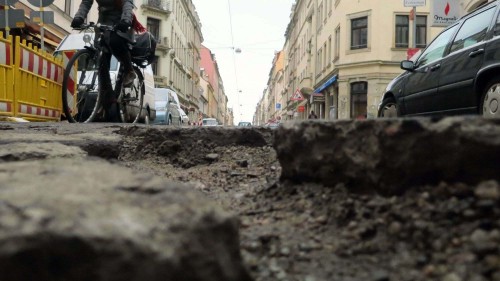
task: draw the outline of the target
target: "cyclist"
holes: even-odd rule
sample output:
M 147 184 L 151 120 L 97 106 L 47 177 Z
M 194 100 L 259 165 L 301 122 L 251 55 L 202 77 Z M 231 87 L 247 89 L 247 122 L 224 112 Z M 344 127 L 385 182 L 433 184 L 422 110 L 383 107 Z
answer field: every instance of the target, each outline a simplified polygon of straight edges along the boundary
M 124 72 L 123 79 L 123 85 L 126 87 L 131 85 L 136 77 L 135 73 L 132 66 L 130 50 L 132 45 L 135 41 L 134 36 L 134 31 L 131 27 L 135 18 L 133 11 L 134 5 L 132 0 L 97 0 L 99 16 L 98 17 L 98 23 L 105 25 L 115 26 L 115 32 L 111 32 L 107 41 L 112 53 L 104 52 L 102 59 L 101 69 L 109 69 L 112 54 L 119 60 L 123 67 Z M 111 79 L 110 81 L 109 71 L 99 71 L 99 82 L 104 92 L 104 106 L 107 110 L 114 101 L 115 97 L 108 94 L 112 92 Z M 82 26 L 88 13 L 92 6 L 94 0 L 82 0 L 81 4 L 72 21 L 71 28 L 78 28 Z

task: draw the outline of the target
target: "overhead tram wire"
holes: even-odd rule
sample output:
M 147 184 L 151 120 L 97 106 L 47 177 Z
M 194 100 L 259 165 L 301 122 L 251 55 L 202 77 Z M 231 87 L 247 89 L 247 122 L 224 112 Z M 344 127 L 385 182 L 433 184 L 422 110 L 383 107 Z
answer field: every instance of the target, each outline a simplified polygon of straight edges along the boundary
M 238 82 L 237 72 L 236 67 L 235 57 L 234 38 L 233 33 L 232 14 L 231 9 L 230 0 L 228 0 L 228 9 L 229 13 L 230 27 L 231 43 L 233 47 L 233 55 L 232 53 L 233 59 L 233 63 L 235 79 L 237 96 L 237 107 L 239 107 L 240 107 L 240 102 L 239 91 L 240 93 Z M 234 109 L 233 107 L 233 113 L 236 108 L 236 107 L 235 107 Z M 241 108 L 238 110 L 241 111 Z M 239 112 L 240 114 L 241 117 L 241 112 Z M 234 118 L 234 113 L 233 116 Z
M 239 45 L 239 47 L 243 47 L 245 50 L 250 46 L 266 45 L 266 44 L 275 42 L 279 41 L 283 41 L 280 39 L 279 40 L 275 40 L 256 42 L 250 42 L 243 44 Z M 228 44 L 224 43 L 213 42 L 205 40 L 204 43 L 205 44 L 211 45 L 215 47 L 216 48 L 232 48 L 231 46 L 227 46 L 227 45 Z M 261 47 L 263 48 L 272 49 L 276 49 L 273 47 Z M 260 48 L 258 47 L 250 47 L 253 48 Z M 213 45 L 218 45 L 216 46 Z

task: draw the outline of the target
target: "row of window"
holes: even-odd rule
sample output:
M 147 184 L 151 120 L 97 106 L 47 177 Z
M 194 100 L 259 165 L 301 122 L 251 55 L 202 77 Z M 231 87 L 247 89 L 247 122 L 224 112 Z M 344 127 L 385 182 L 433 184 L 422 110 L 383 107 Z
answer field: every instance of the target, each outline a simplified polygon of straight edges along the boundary
M 350 48 L 351 50 L 367 48 L 368 30 L 368 17 L 362 17 L 351 20 L 351 41 Z M 409 48 L 410 16 L 406 15 L 396 15 L 395 28 L 395 48 Z M 416 48 L 425 48 L 427 43 L 427 16 L 416 16 Z
M 185 46 L 180 38 L 179 34 L 178 34 L 172 29 L 172 46 L 176 52 L 176 56 L 180 58 L 185 64 L 192 66 L 193 64 L 193 53 Z M 160 43 L 168 43 L 166 42 L 161 42 L 161 40 L 166 40 L 162 37 L 162 33 L 160 31 L 161 20 L 153 18 L 147 17 L 147 27 L 148 31 L 152 33 L 159 42 Z
M 368 44 L 368 17 L 364 17 L 356 18 L 351 20 L 351 36 L 350 49 L 353 50 L 367 48 Z M 409 41 L 410 19 L 409 15 L 396 15 L 395 28 L 395 48 L 407 48 L 410 46 Z M 318 73 L 327 66 L 332 60 L 332 39 L 330 36 L 328 39 L 318 51 L 316 55 L 316 73 Z M 416 48 L 425 48 L 427 43 L 427 16 L 416 16 Z M 334 44 L 333 48 L 334 52 L 334 60 L 338 58 L 340 54 L 339 50 L 340 46 L 340 27 L 337 27 L 335 31 Z
M 338 59 L 340 54 L 340 43 L 341 45 L 340 27 L 336 27 L 333 42 L 331 36 L 318 50 L 316 56 L 316 73 L 318 73 L 332 62 L 332 50 L 334 51 L 333 56 L 333 60 Z M 367 48 L 368 44 L 368 16 L 357 18 L 351 20 L 351 36 L 350 49 L 353 50 Z M 410 45 L 409 39 L 410 21 L 410 16 L 406 15 L 396 15 L 395 26 L 395 48 L 408 48 Z M 307 29 L 303 37 L 298 45 L 290 56 L 290 65 L 293 70 L 310 51 L 312 42 L 308 40 L 310 31 Z M 416 48 L 425 48 L 427 44 L 427 16 L 416 16 Z M 302 79 L 308 75 L 300 73 L 299 79 Z

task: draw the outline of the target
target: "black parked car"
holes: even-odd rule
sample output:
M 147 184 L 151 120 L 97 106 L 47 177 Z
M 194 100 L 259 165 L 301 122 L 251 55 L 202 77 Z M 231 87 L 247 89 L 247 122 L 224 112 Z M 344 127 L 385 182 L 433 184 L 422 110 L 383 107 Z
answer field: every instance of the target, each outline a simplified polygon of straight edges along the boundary
M 407 71 L 394 79 L 388 86 L 383 96 L 378 112 L 378 117 L 436 115 L 480 114 L 486 117 L 500 117 L 500 26 L 499 3 L 495 1 L 478 9 L 463 17 L 456 23 L 442 31 L 422 53 L 415 62 L 407 60 L 401 62 L 401 68 Z

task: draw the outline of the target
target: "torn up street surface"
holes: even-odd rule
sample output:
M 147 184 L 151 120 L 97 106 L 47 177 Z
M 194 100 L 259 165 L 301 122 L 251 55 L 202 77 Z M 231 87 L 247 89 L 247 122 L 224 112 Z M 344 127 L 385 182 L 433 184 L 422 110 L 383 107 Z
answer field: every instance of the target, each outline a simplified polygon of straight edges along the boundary
M 420 280 L 469 281 L 500 280 L 500 120 L 464 117 L 440 119 L 409 119 L 286 123 L 274 130 L 265 128 L 171 127 L 104 124 L 0 124 L 0 280 L 185 280 L 208 281 L 282 280 L 313 281 L 340 280 Z

